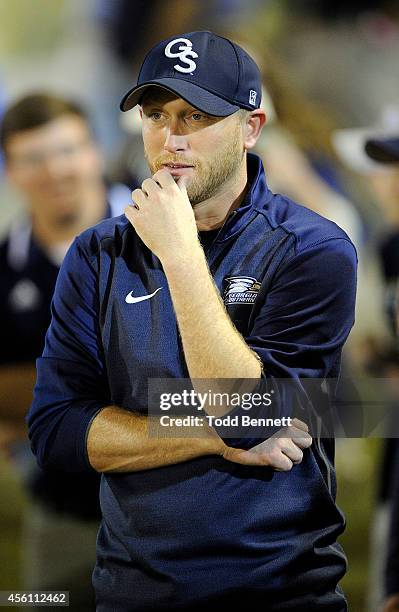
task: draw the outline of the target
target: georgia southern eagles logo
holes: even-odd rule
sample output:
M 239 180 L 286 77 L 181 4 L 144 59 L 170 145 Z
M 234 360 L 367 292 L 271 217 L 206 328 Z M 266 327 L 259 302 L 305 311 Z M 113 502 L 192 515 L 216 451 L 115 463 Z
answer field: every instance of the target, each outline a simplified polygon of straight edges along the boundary
M 223 294 L 223 300 L 225 305 L 238 304 L 236 303 L 249 304 L 253 304 L 258 294 L 261 285 L 255 278 L 247 276 L 231 277 L 224 279 L 227 284 Z

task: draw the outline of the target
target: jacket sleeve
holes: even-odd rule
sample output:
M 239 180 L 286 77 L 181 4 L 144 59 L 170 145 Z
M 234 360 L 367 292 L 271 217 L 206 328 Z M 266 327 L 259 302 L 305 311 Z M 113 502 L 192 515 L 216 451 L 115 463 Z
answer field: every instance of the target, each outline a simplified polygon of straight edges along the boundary
M 264 369 L 258 390 L 272 392 L 273 402 L 267 410 L 267 416 L 275 418 L 294 416 L 302 417 L 309 425 L 309 414 L 322 417 L 324 425 L 331 431 L 332 424 L 329 397 L 322 391 L 321 382 L 327 377 L 338 377 L 341 352 L 342 348 L 354 322 L 357 259 L 355 248 L 348 239 L 335 238 L 313 245 L 294 255 L 280 266 L 263 296 L 263 301 L 245 338 L 248 345 L 260 358 Z M 244 439 L 236 440 L 231 444 L 249 447 L 278 431 L 277 427 L 267 429 L 267 437 L 255 428 L 249 429 Z M 265 416 L 263 407 L 251 411 L 250 416 Z
M 89 425 L 101 408 L 111 404 L 105 371 L 98 316 L 98 300 L 97 275 L 89 257 L 77 238 L 67 253 L 58 277 L 51 306 L 52 318 L 47 334 L 43 356 L 37 360 L 37 378 L 33 402 L 27 417 L 32 448 L 41 467 L 75 472 L 92 469 L 88 461 L 86 446 L 86 437 Z
M 246 339 L 247 343 L 261 358 L 264 368 L 265 374 L 277 377 L 300 377 L 323 378 L 329 375 L 353 326 L 355 309 L 357 257 L 354 247 L 349 240 L 337 238 L 329 240 L 309 247 L 285 263 L 277 273 Z

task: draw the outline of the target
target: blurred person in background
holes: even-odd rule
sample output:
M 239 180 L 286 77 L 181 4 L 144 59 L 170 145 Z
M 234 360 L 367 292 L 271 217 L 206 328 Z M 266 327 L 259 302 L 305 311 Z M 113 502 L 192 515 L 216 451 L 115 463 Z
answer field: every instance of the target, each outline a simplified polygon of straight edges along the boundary
M 27 95 L 10 104 L 3 115 L 0 127 L 0 141 L 5 163 L 5 173 L 10 183 L 23 197 L 27 214 L 15 219 L 0 247 L 0 309 L 1 317 L 0 338 L 0 448 L 24 473 L 32 501 L 25 512 L 22 557 L 23 568 L 22 589 L 70 590 L 72 610 L 88 610 L 93 606 L 91 576 L 94 559 L 94 545 L 100 514 L 98 497 L 99 477 L 95 474 L 72 474 L 40 471 L 32 460 L 27 440 L 24 418 L 30 403 L 36 374 L 35 360 L 42 352 L 45 334 L 50 320 L 50 304 L 61 262 L 76 235 L 104 218 L 121 213 L 130 192 L 121 185 L 107 185 L 103 176 L 103 161 L 86 114 L 77 102 L 43 92 Z
M 399 612 L 399 446 L 398 441 L 395 437 L 386 441 L 391 451 L 389 477 L 389 486 L 390 508 L 386 544 L 386 554 L 383 585 L 385 601 L 382 607 L 382 612 Z M 379 136 L 366 140 L 365 149 L 368 156 L 380 164 L 385 164 L 390 170 L 388 184 L 390 188 L 390 203 L 396 202 L 396 213 L 399 217 L 399 127 L 396 133 L 383 138 Z M 391 231 L 383 244 L 382 251 L 385 275 L 389 284 L 389 291 L 387 303 L 391 327 L 396 336 L 396 343 L 398 337 L 399 303 L 399 222 Z M 398 430 L 397 426 L 393 433 L 397 436 Z M 399 373 L 395 375 L 399 380 Z
M 393 379 L 399 378 L 399 352 L 397 348 L 397 289 L 399 277 L 399 176 L 398 165 L 394 163 L 393 155 L 383 154 L 378 145 L 381 138 L 389 141 L 399 130 L 399 107 L 387 104 L 381 111 L 377 122 L 371 126 L 360 128 L 347 128 L 334 131 L 332 139 L 334 147 L 344 163 L 361 177 L 374 199 L 382 219 L 381 226 L 374 236 L 382 283 L 377 289 L 382 294 L 375 293 L 373 298 L 380 306 L 380 313 L 385 314 L 386 334 L 366 337 L 358 354 L 364 372 L 370 376 Z M 398 452 L 397 440 L 393 437 L 383 440 L 376 495 L 376 502 L 370 540 L 370 563 L 367 600 L 368 611 L 374 612 L 382 606 L 386 592 L 392 592 L 392 583 L 388 591 L 385 569 L 387 565 L 387 547 L 392 538 L 387 537 L 392 513 L 392 505 L 395 501 L 394 486 L 395 481 L 396 459 Z
M 268 40 L 277 45 L 280 53 L 290 66 L 297 82 L 309 97 L 327 105 L 332 105 L 336 112 L 350 125 L 367 125 L 379 111 L 382 99 L 387 103 L 395 103 L 399 93 L 399 80 L 391 76 L 397 74 L 397 59 L 399 51 L 399 0 L 370 0 L 354 2 L 327 0 L 287 0 L 281 3 L 275 2 L 279 10 L 278 19 L 279 25 L 273 29 L 267 17 L 268 6 L 265 10 L 265 20 L 258 16 L 252 27 L 268 33 Z
M 287 194 L 301 204 L 335 222 L 343 228 L 354 242 L 357 249 L 361 248 L 363 237 L 362 220 L 354 204 L 346 194 L 340 173 L 339 161 L 331 144 L 330 135 L 336 125 L 336 118 L 330 107 L 319 103 L 305 94 L 295 83 L 290 65 L 272 49 L 263 47 L 261 57 L 264 78 L 273 107 L 272 119 L 264 131 L 257 145 L 257 150 L 266 162 L 269 182 L 274 191 Z

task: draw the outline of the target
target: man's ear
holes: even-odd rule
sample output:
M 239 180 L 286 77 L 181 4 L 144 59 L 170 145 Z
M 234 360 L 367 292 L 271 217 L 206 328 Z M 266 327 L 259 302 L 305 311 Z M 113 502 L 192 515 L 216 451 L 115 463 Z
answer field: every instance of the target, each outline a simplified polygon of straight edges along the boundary
M 245 122 L 244 131 L 244 146 L 246 150 L 250 149 L 254 147 L 266 122 L 266 112 L 262 109 L 256 109 L 258 110 L 251 111 L 246 118 Z

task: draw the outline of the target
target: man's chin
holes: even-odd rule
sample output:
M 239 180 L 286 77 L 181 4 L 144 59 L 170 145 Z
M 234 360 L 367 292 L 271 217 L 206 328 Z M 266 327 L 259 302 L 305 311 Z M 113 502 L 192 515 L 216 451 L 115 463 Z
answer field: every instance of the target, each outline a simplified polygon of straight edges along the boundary
M 77 223 L 82 217 L 82 207 L 75 202 L 62 202 L 58 201 L 53 203 L 52 208 L 53 213 L 52 217 L 55 224 L 60 227 L 66 227 L 71 226 Z
M 80 218 L 80 216 L 78 212 L 69 212 L 71 213 L 67 213 L 60 215 L 58 215 L 54 220 L 56 225 L 61 228 L 66 228 L 71 227 L 77 224 Z

